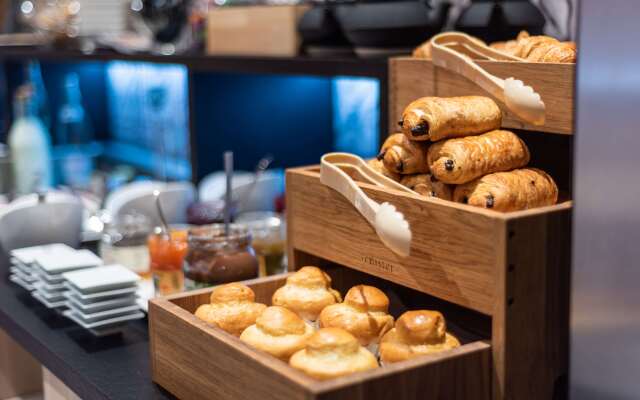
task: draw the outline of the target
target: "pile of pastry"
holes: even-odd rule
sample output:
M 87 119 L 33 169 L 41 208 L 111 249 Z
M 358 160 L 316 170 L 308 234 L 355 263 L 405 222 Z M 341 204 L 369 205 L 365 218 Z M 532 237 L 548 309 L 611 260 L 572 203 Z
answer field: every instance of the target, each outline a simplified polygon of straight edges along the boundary
M 285 284 L 273 294 L 271 306 L 255 302 L 255 293 L 248 287 L 237 282 L 216 287 L 211 294 L 211 303 L 200 306 L 195 313 L 196 317 L 235 336 L 249 345 L 287 362 L 293 367 L 316 379 L 324 380 L 376 368 L 385 363 L 392 363 L 461 346 L 458 339 L 446 331 L 446 324 L 443 315 L 437 311 L 421 310 L 404 312 L 394 323 L 394 317 L 388 313 L 389 300 L 384 292 L 372 286 L 358 285 L 349 290 L 343 300 L 340 293 L 331 287 L 331 278 L 318 267 L 307 266 L 288 277 Z
M 525 61 L 533 62 L 556 63 L 575 63 L 577 58 L 577 48 L 575 42 L 563 42 L 549 36 L 541 35 L 530 36 L 527 31 L 521 31 L 515 40 L 491 43 L 489 46 L 497 50 L 512 56 L 518 57 Z M 414 58 L 418 58 L 431 59 L 431 44 L 429 39 L 414 50 L 412 54 Z M 474 38 L 483 44 L 485 44 L 481 39 Z
M 529 148 L 514 132 L 499 129 L 502 121 L 502 112 L 491 98 L 479 96 L 465 96 L 448 98 L 430 97 L 421 98 L 409 104 L 404 111 L 400 123 L 402 133 L 393 134 L 384 143 L 377 159 L 369 161 L 369 165 L 384 175 L 399 182 L 420 194 L 504 212 L 520 210 L 555 204 L 558 197 L 558 189 L 553 179 L 544 171 L 534 168 L 525 168 L 530 160 Z

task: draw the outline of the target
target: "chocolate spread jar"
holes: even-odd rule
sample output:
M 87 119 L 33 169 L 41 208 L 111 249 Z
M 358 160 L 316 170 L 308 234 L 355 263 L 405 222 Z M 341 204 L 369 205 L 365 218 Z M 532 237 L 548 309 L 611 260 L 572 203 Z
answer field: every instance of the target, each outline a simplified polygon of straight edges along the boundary
M 189 230 L 188 241 L 188 251 L 184 261 L 185 289 L 188 290 L 254 278 L 258 276 L 258 261 L 251 245 L 251 236 L 246 228 L 235 224 L 231 225 L 229 235 L 225 235 L 224 224 L 214 224 L 200 227 L 195 227 Z

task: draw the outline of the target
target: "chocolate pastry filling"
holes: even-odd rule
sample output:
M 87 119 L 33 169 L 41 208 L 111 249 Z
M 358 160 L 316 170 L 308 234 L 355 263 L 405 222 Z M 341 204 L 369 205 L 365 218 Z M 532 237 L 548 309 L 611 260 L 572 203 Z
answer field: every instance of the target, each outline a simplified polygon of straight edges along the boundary
M 469 198 L 466 196 L 464 196 L 462 200 L 462 201 L 464 204 L 468 204 L 468 202 Z
M 491 194 L 487 196 L 486 201 L 486 207 L 488 208 L 492 208 L 494 205 L 494 198 Z
M 428 133 L 429 127 L 428 123 L 425 121 L 421 121 L 421 122 L 412 128 L 411 129 L 411 134 L 414 136 L 420 136 L 424 135 Z
M 449 159 L 445 161 L 445 169 L 448 171 L 453 171 L 454 167 L 454 161 L 450 159 Z
M 404 163 L 402 159 L 401 158 L 398 162 L 398 172 L 401 173 L 403 172 L 404 168 Z
M 433 197 L 437 197 L 436 192 L 435 191 L 431 191 L 430 195 Z
M 386 153 L 386 151 L 382 151 L 384 152 L 381 152 L 376 156 L 377 160 L 381 161 L 382 160 L 383 160 Z
M 401 119 L 398 121 L 398 125 L 401 127 L 403 127 L 404 123 L 404 121 L 405 120 Z

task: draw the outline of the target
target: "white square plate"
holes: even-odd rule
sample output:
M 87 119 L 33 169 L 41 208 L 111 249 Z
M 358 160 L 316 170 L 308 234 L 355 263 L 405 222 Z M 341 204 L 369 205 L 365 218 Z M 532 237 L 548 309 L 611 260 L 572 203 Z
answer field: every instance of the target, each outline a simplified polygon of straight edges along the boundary
M 31 265 L 35 260 L 36 257 L 41 256 L 58 255 L 56 254 L 72 253 L 76 251 L 74 249 L 64 244 L 58 243 L 48 245 L 36 246 L 17 249 L 10 252 L 10 256 L 17 262 L 27 266 Z
M 48 274 L 46 272 L 39 268 L 34 268 L 34 275 L 36 275 L 37 276 L 39 280 L 44 281 L 50 284 L 56 284 L 63 283 L 64 281 L 64 277 L 63 279 L 62 274 L 58 274 L 54 275 Z
M 63 300 L 59 301 L 50 301 L 45 298 L 36 290 L 37 291 L 32 292 L 33 297 L 35 298 L 47 307 L 53 309 L 66 307 L 66 301 Z
M 32 284 L 29 283 L 24 281 L 18 276 L 14 274 L 13 274 L 9 276 L 9 280 L 14 283 L 20 286 L 24 289 L 31 292 L 31 291 L 35 290 L 35 289 Z
M 55 292 L 49 292 L 42 288 L 38 286 L 37 282 L 36 284 L 33 285 L 35 289 L 32 293 L 35 296 L 36 293 L 45 299 L 50 302 L 55 302 L 64 301 L 65 299 L 64 294 L 63 296 L 63 291 Z
M 51 295 L 61 292 L 65 291 L 66 287 L 61 283 L 57 284 L 50 284 L 47 282 L 43 280 L 37 279 L 33 284 L 35 288 L 45 292 Z
M 49 274 L 53 275 L 84 268 L 94 267 L 102 264 L 102 260 L 89 250 L 84 249 L 69 253 L 65 252 L 55 255 L 40 255 L 35 258 L 35 263 L 40 269 Z
M 37 277 L 30 274 L 26 274 L 21 270 L 18 268 L 14 267 L 10 267 L 9 269 L 10 273 L 11 273 L 17 276 L 22 280 L 27 283 L 32 284 L 37 281 L 39 281 Z
M 135 287 L 140 278 L 138 275 L 122 265 L 115 264 L 106 266 L 91 268 L 62 274 L 64 279 L 73 286 L 73 288 L 85 294 L 88 294 L 131 287 Z
M 89 303 L 84 302 L 69 291 L 64 293 L 65 298 L 77 309 L 83 313 L 87 314 L 94 313 L 111 309 L 121 307 L 126 307 L 137 303 L 137 299 L 135 295 L 131 295 L 111 300 Z
M 132 295 L 130 294 L 135 294 L 138 288 L 137 285 L 128 288 L 112 290 L 87 294 L 80 292 L 76 289 L 68 282 L 64 282 L 65 287 L 69 290 L 69 292 L 85 303 L 91 303 L 104 301 L 122 297 Z
M 67 310 L 62 313 L 75 322 L 79 325 L 86 329 L 92 329 L 112 325 L 116 325 L 128 321 L 144 318 L 145 314 L 141 312 L 135 312 L 131 314 L 119 317 L 103 320 L 97 322 L 91 323 L 87 323 L 83 321 L 78 315 L 76 311 L 72 310 Z
M 137 304 L 130 306 L 112 309 L 94 313 L 88 314 L 83 313 L 82 311 L 74 307 L 73 302 L 67 302 L 67 307 L 75 312 L 75 313 L 83 322 L 88 323 L 92 323 L 108 319 L 111 319 L 119 317 L 128 315 L 133 313 L 140 312 L 140 310 Z

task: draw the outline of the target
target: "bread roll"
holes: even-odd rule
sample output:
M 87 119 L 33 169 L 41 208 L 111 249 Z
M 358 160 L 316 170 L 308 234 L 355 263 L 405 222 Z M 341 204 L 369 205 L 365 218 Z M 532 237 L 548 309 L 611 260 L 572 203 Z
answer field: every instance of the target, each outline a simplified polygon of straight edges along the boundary
M 498 211 L 506 212 L 527 209 L 556 204 L 558 196 L 558 189 L 552 178 L 543 171 L 533 168 L 527 168 L 504 172 L 500 172 L 487 175 L 468 183 L 456 187 L 454 194 L 454 201 L 469 204 L 477 207 L 488 208 Z
M 556 39 L 548 36 L 541 35 L 539 36 L 531 36 L 524 38 L 519 39 L 515 48 L 514 53 L 515 56 L 520 57 L 526 59 L 531 55 L 533 51 L 539 47 L 544 46 L 548 44 L 556 44 L 560 42 Z
M 436 141 L 448 138 L 472 135 L 489 131 L 500 127 L 502 119 L 501 111 L 495 102 L 490 98 L 481 96 L 445 97 L 424 97 L 414 101 L 407 106 L 403 113 L 401 123 L 404 133 L 410 140 L 423 141 L 427 140 Z
M 525 143 L 514 133 L 504 130 L 496 130 L 481 135 L 451 139 L 439 142 L 431 146 L 428 152 L 428 161 L 432 174 L 440 181 L 450 184 L 462 184 L 489 173 L 505 171 L 526 166 L 530 159 L 530 153 Z
M 246 328 L 240 336 L 240 340 L 252 346 L 268 353 L 284 361 L 288 361 L 292 354 L 304 348 L 307 340 L 315 331 L 311 325 L 303 320 L 295 313 L 283 307 L 277 306 L 273 306 L 265 309 L 253 325 Z
M 401 179 L 400 183 L 412 190 L 426 197 L 434 197 L 446 200 L 452 200 L 452 190 L 450 186 L 437 180 L 432 174 L 417 174 L 415 175 L 406 175 Z
M 549 36 L 531 36 L 525 31 L 521 31 L 516 40 L 512 40 L 504 42 L 496 42 L 491 44 L 492 47 L 498 50 L 514 56 L 520 57 L 528 61 L 535 62 L 568 63 L 575 63 L 577 56 L 576 46 L 574 42 L 561 42 Z
M 389 299 L 382 291 L 374 287 L 365 285 L 358 285 L 351 288 L 346 295 L 343 303 L 331 305 L 323 309 L 319 317 L 320 327 L 325 328 L 331 327 L 342 328 L 356 337 L 362 346 L 378 343 L 380 337 L 393 326 L 393 317 L 388 314 Z
M 249 326 L 255 323 L 256 319 L 265 309 L 266 305 L 259 303 L 255 303 L 255 293 L 248 287 L 239 283 L 231 283 L 216 287 L 213 291 L 210 298 L 211 304 L 206 304 L 199 306 L 195 313 L 196 317 L 221 329 L 233 335 L 238 336 Z
M 407 174 L 424 173 L 428 172 L 427 156 L 428 144 L 409 140 L 403 133 L 397 133 L 388 137 L 384 143 L 378 156 L 378 159 L 382 159 L 386 169 L 400 174 Z
M 368 161 L 367 163 L 370 168 L 379 173 L 395 181 L 400 182 L 401 176 L 395 172 L 391 171 L 385 167 L 383 161 L 375 158 Z
M 305 349 L 296 352 L 291 358 L 289 363 L 293 367 L 316 379 L 325 380 L 358 372 L 377 368 L 378 364 L 374 355 L 359 344 L 356 338 L 346 331 L 338 328 L 324 328 L 316 332 L 308 339 Z
M 318 268 L 313 266 L 305 266 L 292 275 L 288 277 L 285 285 L 277 290 L 273 295 L 271 304 L 285 307 L 297 313 L 300 317 L 309 321 L 315 321 L 322 310 L 329 305 L 341 302 L 341 296 L 339 292 L 331 288 L 331 278 L 325 272 Z
M 392 363 L 402 361 L 415 357 L 459 347 L 460 343 L 456 337 L 446 331 L 446 321 L 440 312 L 424 310 L 406 312 L 398 318 L 395 327 L 382 337 L 380 348 L 380 356 L 383 363 Z

